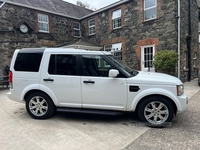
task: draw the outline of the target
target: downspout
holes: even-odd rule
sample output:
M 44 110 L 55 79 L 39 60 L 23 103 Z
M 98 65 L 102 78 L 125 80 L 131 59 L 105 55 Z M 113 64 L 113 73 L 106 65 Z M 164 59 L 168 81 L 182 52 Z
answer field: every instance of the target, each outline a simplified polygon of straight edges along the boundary
M 178 18 L 178 77 L 180 80 L 180 66 L 181 68 L 180 63 L 180 54 L 181 56 L 180 51 L 180 0 L 178 0 L 178 16 L 177 14 Z
M 4 1 L 0 6 L 0 10 L 2 8 L 5 3 Z
M 189 5 L 188 8 L 188 34 L 186 38 L 187 43 L 188 55 L 188 63 L 187 61 L 188 65 L 188 79 L 186 80 L 191 81 L 191 0 L 188 0 Z

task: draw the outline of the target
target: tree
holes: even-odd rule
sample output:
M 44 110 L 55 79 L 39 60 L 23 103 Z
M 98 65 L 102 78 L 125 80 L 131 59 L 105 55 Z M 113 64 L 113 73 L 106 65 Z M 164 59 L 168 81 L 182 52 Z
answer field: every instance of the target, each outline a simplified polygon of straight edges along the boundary
M 90 5 L 86 2 L 84 3 L 79 0 L 77 2 L 77 4 L 78 6 L 83 7 L 87 9 L 94 10 L 96 10 L 96 8 L 90 7 Z

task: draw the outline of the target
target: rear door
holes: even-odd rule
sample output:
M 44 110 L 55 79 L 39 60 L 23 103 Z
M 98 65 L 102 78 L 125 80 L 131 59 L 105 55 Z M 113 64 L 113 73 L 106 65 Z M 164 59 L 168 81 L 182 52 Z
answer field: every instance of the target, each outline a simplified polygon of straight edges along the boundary
M 42 70 L 41 79 L 41 85 L 43 85 L 43 87 L 39 87 L 50 92 L 55 96 L 58 102 L 58 105 L 62 107 L 73 107 L 80 108 L 81 106 L 81 92 L 80 77 L 79 72 L 78 74 L 79 69 L 77 69 L 77 55 L 72 53 L 70 54 L 53 54 L 47 53 L 44 59 L 45 59 Z

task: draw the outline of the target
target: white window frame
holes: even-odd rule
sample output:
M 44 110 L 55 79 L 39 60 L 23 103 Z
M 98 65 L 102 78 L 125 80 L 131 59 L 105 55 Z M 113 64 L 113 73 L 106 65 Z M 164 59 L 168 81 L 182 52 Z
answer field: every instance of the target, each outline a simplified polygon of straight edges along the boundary
M 117 43 L 106 45 L 104 47 L 104 51 L 111 52 L 114 56 L 114 57 L 122 60 L 122 53 L 121 55 L 122 51 L 122 43 L 120 42 L 118 43 Z M 121 53 L 120 54 L 120 55 L 117 54 Z
M 198 30 L 200 33 L 200 22 L 198 22 Z
M 38 26 L 39 32 L 44 32 L 49 33 L 49 16 L 47 15 L 38 13 Z M 46 26 L 46 31 L 45 29 L 41 29 L 40 24 L 44 24 L 42 25 Z M 48 21 L 45 21 L 41 20 L 41 17 L 46 17 L 46 20 Z M 45 28 L 45 27 L 44 26 L 44 28 Z
M 200 33 L 199 35 L 199 44 L 200 42 Z
M 78 22 L 74 22 L 73 26 L 74 32 L 74 37 L 81 37 L 80 23 Z M 79 34 L 79 36 L 76 35 L 76 32 L 80 33 Z M 75 24 L 79 25 L 78 26 L 78 28 L 76 28 Z
M 93 19 L 95 18 L 91 19 L 88 21 L 89 35 L 94 35 L 95 34 L 95 19 Z M 91 25 L 91 22 L 94 22 L 94 24 Z
M 112 50 L 112 44 L 109 44 L 104 46 L 104 51 L 109 52 L 113 51 Z
M 155 1 L 155 5 L 150 7 L 148 7 L 146 8 L 145 4 L 147 3 L 145 2 L 149 0 L 145 0 L 144 1 L 144 21 L 152 20 L 157 18 L 157 0 L 150 0 L 151 1 Z M 156 14 L 153 14 L 151 18 L 147 18 L 146 20 L 146 15 L 145 15 L 147 11 L 150 11 L 155 9 L 156 10 Z
M 197 52 L 194 52 L 193 63 L 193 67 L 196 67 L 197 63 Z
M 145 67 L 145 55 L 144 57 L 145 53 L 145 48 L 150 48 L 151 47 L 153 51 L 152 54 L 152 60 L 151 60 L 153 64 L 153 62 L 155 54 L 155 44 L 151 45 L 149 45 L 141 46 L 141 69 L 142 71 L 151 71 L 152 72 L 153 71 L 154 73 L 155 69 L 152 65 L 150 68 L 150 70 L 149 69 L 148 67 Z
M 184 51 L 184 69 L 187 69 L 187 51 Z
M 113 29 L 116 29 L 121 28 L 122 24 L 121 20 L 121 16 L 122 12 L 121 9 L 119 9 L 112 12 L 112 23 Z

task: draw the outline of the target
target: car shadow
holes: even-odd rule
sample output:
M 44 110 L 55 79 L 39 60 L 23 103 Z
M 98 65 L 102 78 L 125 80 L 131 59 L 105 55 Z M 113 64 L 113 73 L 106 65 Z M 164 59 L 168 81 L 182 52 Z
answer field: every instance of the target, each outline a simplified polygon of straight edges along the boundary
M 123 113 L 119 115 L 112 115 L 94 114 L 87 114 L 66 112 L 56 112 L 52 117 L 52 119 L 57 119 L 61 118 L 65 120 L 70 120 L 83 122 L 83 124 L 87 122 L 91 122 L 108 123 L 108 122 L 110 123 L 119 122 L 123 124 L 124 125 L 133 124 L 131 125 L 138 124 L 140 121 L 138 117 L 137 113 L 132 112 L 130 113 Z

